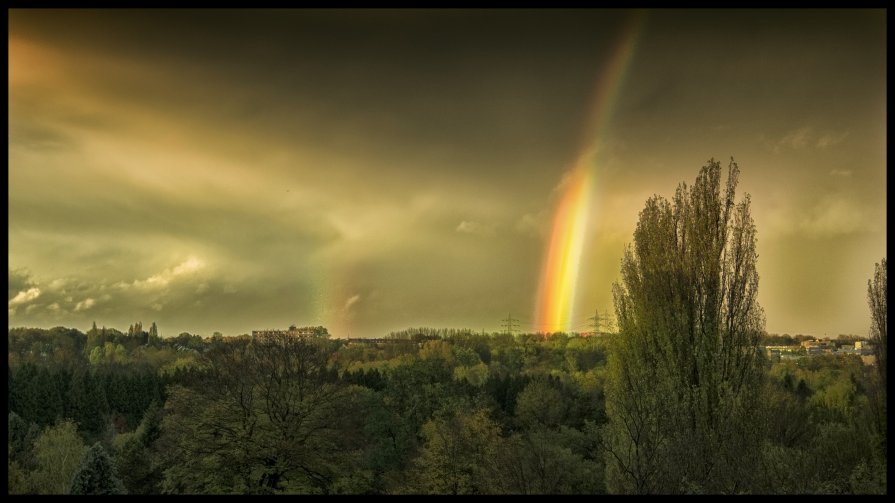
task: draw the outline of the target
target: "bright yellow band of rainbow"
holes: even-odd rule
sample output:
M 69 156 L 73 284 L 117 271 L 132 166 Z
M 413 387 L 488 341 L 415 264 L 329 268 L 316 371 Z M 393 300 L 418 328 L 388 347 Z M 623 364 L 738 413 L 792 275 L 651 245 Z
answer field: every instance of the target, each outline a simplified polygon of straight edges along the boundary
M 537 332 L 570 331 L 581 324 L 574 317 L 575 301 L 580 278 L 581 260 L 588 232 L 588 219 L 592 214 L 591 201 L 595 186 L 596 168 L 599 160 L 597 144 L 604 132 L 628 65 L 631 61 L 637 39 L 643 24 L 643 13 L 637 12 L 623 32 L 611 57 L 600 74 L 581 148 L 574 165 L 561 186 L 562 194 L 555 211 L 544 261 L 535 315 Z

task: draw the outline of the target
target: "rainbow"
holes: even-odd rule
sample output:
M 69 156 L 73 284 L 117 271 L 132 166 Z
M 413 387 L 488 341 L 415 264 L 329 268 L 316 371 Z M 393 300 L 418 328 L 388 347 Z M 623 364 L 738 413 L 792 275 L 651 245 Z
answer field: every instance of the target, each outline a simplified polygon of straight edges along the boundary
M 600 75 L 592 100 L 581 147 L 571 170 L 565 174 L 558 188 L 561 195 L 556 207 L 544 262 L 535 313 L 536 329 L 543 332 L 568 331 L 574 328 L 574 309 L 579 276 L 580 260 L 584 249 L 594 189 L 597 160 L 597 142 L 605 132 L 611 115 L 612 106 L 616 99 L 627 69 L 634 53 L 636 42 L 643 25 L 643 13 L 638 11 L 623 30 L 616 46 Z

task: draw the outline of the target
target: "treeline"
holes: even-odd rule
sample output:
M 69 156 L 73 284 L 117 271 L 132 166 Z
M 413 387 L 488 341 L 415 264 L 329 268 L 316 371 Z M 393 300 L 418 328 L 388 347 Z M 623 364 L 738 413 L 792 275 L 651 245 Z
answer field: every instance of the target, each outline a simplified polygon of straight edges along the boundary
M 371 494 L 422 493 L 606 493 L 605 386 L 609 340 L 599 337 L 482 334 L 469 331 L 444 332 L 448 337 L 369 344 L 314 338 L 180 337 L 135 345 L 126 333 L 92 343 L 76 330 L 10 330 L 8 466 L 10 493 L 125 492 L 137 494 L 180 493 L 366 493 Z M 764 363 L 766 379 L 760 412 L 765 434 L 758 449 L 765 457 L 764 467 L 748 477 L 755 483 L 742 492 L 885 492 L 885 459 L 879 456 L 879 424 L 874 424 L 872 371 L 856 358 L 827 356 L 798 362 Z M 123 360 L 90 361 L 89 353 L 110 343 L 124 347 Z M 44 356 L 34 360 L 29 350 L 37 341 Z M 93 480 L 95 485 L 74 484 L 75 480 Z
M 602 492 L 599 480 L 582 467 L 599 467 L 598 452 L 586 433 L 604 420 L 598 382 L 605 356 L 605 342 L 560 336 L 547 342 L 538 337 L 485 336 L 457 331 L 450 338 L 369 345 L 322 339 L 250 338 L 164 339 L 156 349 L 151 343 L 135 344 L 128 337 L 90 342 L 78 331 L 19 329 L 9 331 L 9 468 L 11 493 L 61 493 L 72 489 L 60 481 L 73 478 L 77 466 L 57 464 L 57 457 L 86 459 L 89 444 L 99 445 L 113 461 L 115 478 L 131 493 L 427 492 Z M 123 360 L 93 361 L 87 355 L 109 343 L 123 346 Z M 448 478 L 443 473 L 445 467 L 459 461 L 467 463 Z M 167 362 L 146 355 L 172 348 Z M 171 372 L 171 364 L 185 354 L 191 360 Z M 556 465 L 547 473 L 536 473 L 544 460 Z M 507 460 L 495 467 L 489 458 L 500 455 Z M 30 351 L 40 342 L 38 358 Z M 493 473 L 498 468 L 517 472 Z
M 475 335 L 475 332 L 469 329 L 443 328 L 419 327 L 390 332 L 387 337 L 391 339 L 420 341 L 434 339 L 454 337 L 459 337 Z
M 761 338 L 761 344 L 764 346 L 774 345 L 775 346 L 791 346 L 800 345 L 802 341 L 809 340 L 817 340 L 817 337 L 809 335 L 798 334 L 794 335 L 786 334 L 763 334 Z M 867 340 L 869 338 L 851 334 L 839 334 L 834 340 L 841 344 L 845 344 L 850 345 L 857 341 Z

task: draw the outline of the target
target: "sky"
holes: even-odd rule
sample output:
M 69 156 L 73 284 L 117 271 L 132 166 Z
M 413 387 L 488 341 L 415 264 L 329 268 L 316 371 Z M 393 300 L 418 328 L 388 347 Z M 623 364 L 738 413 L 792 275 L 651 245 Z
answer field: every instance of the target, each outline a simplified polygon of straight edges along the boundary
M 378 337 L 410 326 L 461 327 L 496 332 L 509 314 L 524 331 L 587 330 L 589 315 L 613 310 L 611 288 L 645 200 L 654 193 L 670 198 L 679 182 L 691 184 L 706 161 L 735 159 L 740 167 L 739 197 L 748 192 L 758 237 L 759 299 L 769 332 L 829 336 L 868 333 L 867 281 L 886 252 L 886 18 L 884 10 L 260 10 L 9 10 L 9 130 L 9 326 L 109 326 L 122 330 L 135 321 L 156 322 L 163 337 L 189 333 L 237 335 L 257 329 L 324 324 L 335 337 Z M 580 245 L 563 326 L 549 326 L 538 312 L 556 213 L 582 164 L 591 180 L 575 236 Z

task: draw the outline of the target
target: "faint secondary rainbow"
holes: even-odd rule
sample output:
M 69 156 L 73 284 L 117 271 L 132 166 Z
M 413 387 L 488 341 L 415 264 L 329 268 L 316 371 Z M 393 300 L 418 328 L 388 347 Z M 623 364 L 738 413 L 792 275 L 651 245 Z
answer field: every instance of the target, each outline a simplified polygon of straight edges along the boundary
M 610 58 L 602 70 L 591 102 L 589 118 L 584 133 L 582 144 L 573 167 L 564 177 L 558 189 L 561 193 L 554 215 L 544 262 L 536 309 L 536 329 L 543 332 L 568 331 L 575 328 L 574 309 L 579 277 L 580 261 L 584 249 L 594 189 L 598 157 L 597 143 L 606 130 L 614 103 L 635 50 L 635 45 L 643 24 L 643 12 L 636 12 L 622 32 Z

